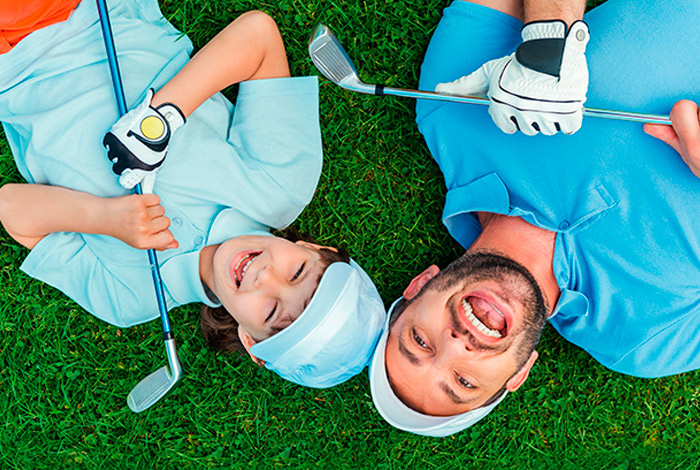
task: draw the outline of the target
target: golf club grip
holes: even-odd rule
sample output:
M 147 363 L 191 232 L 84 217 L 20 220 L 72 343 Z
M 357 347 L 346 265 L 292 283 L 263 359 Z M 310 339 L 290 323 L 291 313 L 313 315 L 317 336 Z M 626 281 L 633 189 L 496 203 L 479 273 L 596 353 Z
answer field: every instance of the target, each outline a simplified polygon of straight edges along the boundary
M 108 61 L 120 119 L 127 111 L 127 106 L 122 82 L 109 18 L 105 0 L 96 0 L 101 27 L 107 55 Z M 147 253 L 151 270 L 159 310 L 164 332 L 169 333 L 170 328 L 161 276 L 156 253 L 154 249 L 148 249 Z M 143 193 L 140 182 L 135 189 L 136 194 L 142 195 Z
M 427 91 L 385 87 L 382 85 L 376 85 L 375 95 L 381 96 L 385 95 L 389 95 L 420 99 L 426 99 L 461 103 L 487 105 L 489 104 L 489 99 L 481 97 L 471 96 L 449 95 Z M 609 110 L 593 108 L 583 108 L 583 116 L 637 122 L 667 125 L 671 125 L 670 116 Z M 381 92 L 378 91 L 381 86 Z

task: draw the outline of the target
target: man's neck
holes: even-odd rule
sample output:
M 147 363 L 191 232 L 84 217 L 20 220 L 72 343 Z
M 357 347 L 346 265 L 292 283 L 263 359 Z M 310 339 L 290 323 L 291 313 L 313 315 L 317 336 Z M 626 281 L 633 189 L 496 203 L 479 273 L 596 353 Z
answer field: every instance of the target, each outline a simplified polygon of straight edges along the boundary
M 480 249 L 493 251 L 510 258 L 526 267 L 530 272 L 543 290 L 548 310 L 551 313 L 558 300 L 560 292 L 553 269 L 553 262 L 556 233 L 534 226 L 520 218 L 485 212 L 476 213 L 482 226 L 482 233 L 471 246 L 468 251 Z

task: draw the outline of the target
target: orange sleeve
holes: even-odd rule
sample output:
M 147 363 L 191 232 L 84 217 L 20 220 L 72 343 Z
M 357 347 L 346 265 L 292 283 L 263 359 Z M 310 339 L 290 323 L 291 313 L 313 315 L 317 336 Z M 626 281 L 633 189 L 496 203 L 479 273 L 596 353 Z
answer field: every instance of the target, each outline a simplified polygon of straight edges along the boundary
M 7 52 L 22 39 L 34 31 L 58 22 L 65 21 L 73 10 L 81 0 L 0 0 L 0 54 Z

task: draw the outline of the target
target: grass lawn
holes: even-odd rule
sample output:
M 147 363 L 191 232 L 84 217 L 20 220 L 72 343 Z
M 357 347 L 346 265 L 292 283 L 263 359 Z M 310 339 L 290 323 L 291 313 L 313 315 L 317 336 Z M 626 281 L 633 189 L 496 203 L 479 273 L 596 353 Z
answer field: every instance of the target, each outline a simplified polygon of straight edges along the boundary
M 198 330 L 198 311 L 193 305 L 170 312 L 186 377 L 178 392 L 142 414 L 134 414 L 126 407 L 125 398 L 137 381 L 166 362 L 158 321 L 124 330 L 99 322 L 55 289 L 27 277 L 18 269 L 27 252 L 0 229 L 0 455 L 1 469 L 80 468 L 312 468 L 683 469 L 697 468 L 700 454 L 699 424 L 700 376 L 697 372 L 655 380 L 641 380 L 612 373 L 546 327 L 539 350 L 542 356 L 523 388 L 478 425 L 452 437 L 439 439 L 415 436 L 390 428 L 373 408 L 365 373 L 334 389 L 319 391 L 298 387 L 240 357 L 208 352 Z M 370 273 L 388 304 L 414 274 L 433 262 L 442 266 L 463 252 L 448 236 L 440 220 L 444 196 L 442 178 L 414 125 L 414 101 L 353 94 L 321 79 L 321 110 L 325 155 L 324 171 L 314 201 L 301 216 L 299 227 L 315 235 L 321 243 L 345 245 Z M 415 88 L 424 50 L 448 0 L 287 0 L 235 1 L 160 0 L 165 16 L 199 47 L 241 12 L 257 8 L 270 13 L 278 22 L 288 48 L 292 75 L 318 74 L 307 55 L 307 39 L 316 21 L 323 21 L 336 31 L 367 82 Z M 20 181 L 4 135 L 0 130 L 0 184 Z

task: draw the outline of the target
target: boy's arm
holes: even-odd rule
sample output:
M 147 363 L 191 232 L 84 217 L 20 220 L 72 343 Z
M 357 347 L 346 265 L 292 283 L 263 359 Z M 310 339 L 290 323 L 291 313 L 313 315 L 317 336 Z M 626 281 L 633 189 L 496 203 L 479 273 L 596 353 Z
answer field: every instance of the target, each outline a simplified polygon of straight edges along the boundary
M 155 195 L 131 195 L 112 198 L 101 198 L 90 194 L 59 187 L 34 184 L 8 184 L 0 187 L 0 220 L 10 236 L 31 250 L 44 236 L 54 232 L 71 232 L 108 235 L 121 240 L 133 247 L 143 249 L 152 248 L 160 250 L 176 248 L 178 244 L 168 229 L 169 221 L 164 215 L 164 208 L 159 205 L 159 198 Z
M 168 142 L 172 133 L 182 126 L 189 115 L 212 95 L 228 86 L 242 81 L 269 78 L 289 77 L 289 71 L 283 42 L 275 23 L 267 14 L 257 11 L 253 11 L 242 15 L 218 34 L 206 45 L 167 83 L 153 97 L 149 94 L 144 102 L 121 118 L 106 135 L 103 143 L 109 150 L 108 158 L 113 162 L 113 170 L 122 186 L 129 189 L 139 183 L 143 183 L 143 192 L 151 192 L 156 173 L 166 157 Z
M 240 16 L 218 34 L 208 43 L 165 85 L 154 96 L 152 104 L 155 107 L 165 103 L 174 103 L 186 117 L 207 99 L 217 92 L 233 84 L 248 80 L 289 77 L 289 70 L 284 45 L 274 20 L 265 13 L 258 11 L 251 11 Z

